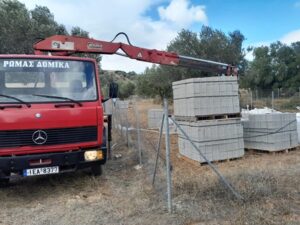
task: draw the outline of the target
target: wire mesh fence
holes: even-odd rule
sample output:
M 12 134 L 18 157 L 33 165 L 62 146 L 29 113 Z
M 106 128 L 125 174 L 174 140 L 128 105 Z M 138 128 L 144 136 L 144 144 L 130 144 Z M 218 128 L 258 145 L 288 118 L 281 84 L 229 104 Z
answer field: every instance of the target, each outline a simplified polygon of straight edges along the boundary
M 114 155 L 114 151 L 120 146 L 125 145 L 129 148 L 135 151 L 137 165 L 146 165 L 149 170 L 149 176 L 153 171 L 156 151 L 159 135 L 159 129 L 148 129 L 147 109 L 141 109 L 144 105 L 139 103 L 144 100 L 134 97 L 124 101 L 117 99 L 115 102 L 111 101 L 105 106 L 107 111 L 112 114 L 113 121 L 113 130 L 114 140 L 112 144 L 112 155 Z M 162 165 L 165 165 L 161 159 Z M 164 157 L 160 154 L 160 158 Z
M 300 87 L 298 91 L 293 91 L 286 89 L 279 88 L 277 89 L 265 89 L 261 90 L 257 89 L 239 89 L 240 100 L 240 104 L 241 108 L 261 108 L 265 107 L 272 108 L 276 110 L 285 111 L 297 111 L 297 109 L 300 105 Z
M 163 198 L 168 199 L 168 206 L 169 212 L 172 212 L 171 201 L 172 203 L 171 193 L 172 185 L 170 173 L 173 167 L 173 162 L 177 166 L 176 161 L 178 149 L 177 140 L 178 139 L 176 125 L 179 130 L 180 126 L 171 118 L 167 117 L 167 121 L 164 121 L 165 113 L 161 114 L 160 123 L 157 123 L 157 127 L 153 129 L 149 129 L 149 112 L 150 108 L 145 107 L 145 102 L 143 103 L 141 99 L 131 98 L 131 99 L 124 101 L 117 100 L 116 102 L 112 102 L 111 104 L 113 119 L 113 127 L 115 135 L 115 142 L 112 148 L 112 155 L 114 155 L 114 151 L 117 150 L 118 146 L 126 145 L 135 152 L 137 169 L 143 167 L 143 172 L 147 172 L 145 178 L 154 185 L 154 177 L 155 179 L 155 187 L 161 193 Z M 208 161 L 213 170 L 224 182 L 225 186 L 229 187 L 230 191 L 234 190 L 232 187 L 213 165 Z M 171 135 L 167 135 L 164 132 L 166 127 L 171 128 Z M 240 198 L 238 194 L 234 191 L 234 194 Z M 160 128 L 163 123 L 164 129 Z M 161 149 L 158 147 L 160 142 Z M 175 180 L 179 178 L 175 176 Z

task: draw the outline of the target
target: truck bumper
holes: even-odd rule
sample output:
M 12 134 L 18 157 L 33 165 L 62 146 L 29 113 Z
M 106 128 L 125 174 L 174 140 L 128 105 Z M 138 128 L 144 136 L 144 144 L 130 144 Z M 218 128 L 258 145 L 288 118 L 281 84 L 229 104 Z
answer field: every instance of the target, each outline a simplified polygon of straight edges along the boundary
M 105 164 L 107 151 L 106 148 L 101 147 L 103 154 L 103 159 L 99 160 L 91 161 L 85 161 L 84 156 L 84 152 L 87 150 L 83 150 L 71 152 L 54 153 L 50 153 L 30 155 L 15 156 L 5 157 L 0 157 L 0 178 L 9 178 L 11 173 L 22 175 L 24 169 L 40 168 L 45 167 L 59 166 L 59 173 L 70 172 L 90 167 L 94 165 L 98 165 Z M 31 163 L 36 161 L 40 161 L 45 163 L 37 164 Z M 93 149 L 88 149 L 89 150 Z

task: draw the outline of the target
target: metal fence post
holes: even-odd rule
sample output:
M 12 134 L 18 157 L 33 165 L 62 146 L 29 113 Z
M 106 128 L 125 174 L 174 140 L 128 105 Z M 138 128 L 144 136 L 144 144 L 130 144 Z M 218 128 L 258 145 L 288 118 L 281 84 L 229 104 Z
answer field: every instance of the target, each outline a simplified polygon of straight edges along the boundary
M 139 118 L 139 114 L 136 102 L 136 100 L 134 105 L 135 107 L 136 123 L 136 127 L 137 125 L 136 129 L 137 133 L 138 145 L 139 161 L 139 164 L 142 165 L 142 157 L 141 142 L 140 126 Z
M 168 208 L 168 212 L 171 213 L 172 213 L 172 190 L 171 177 L 170 158 L 170 142 L 169 125 L 168 118 L 169 120 L 168 113 L 168 103 L 166 98 L 164 98 L 164 113 L 165 131 L 165 136 L 166 154 L 166 163 L 167 181 L 167 190 Z
M 126 117 L 126 135 L 127 147 L 129 147 L 129 132 L 128 134 L 129 130 L 129 123 L 128 114 L 128 110 L 127 108 Z
M 272 100 L 271 101 L 272 109 L 274 109 L 274 91 L 272 91 Z

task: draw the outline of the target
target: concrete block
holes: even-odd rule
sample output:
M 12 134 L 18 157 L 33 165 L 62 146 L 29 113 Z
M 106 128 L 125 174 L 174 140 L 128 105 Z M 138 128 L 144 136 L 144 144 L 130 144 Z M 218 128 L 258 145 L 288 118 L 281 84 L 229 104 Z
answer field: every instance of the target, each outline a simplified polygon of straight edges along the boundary
M 174 109 L 174 116 L 204 116 L 222 114 L 232 114 L 240 112 L 238 90 L 237 77 L 210 77 L 208 78 L 195 78 L 174 82 L 173 83 Z M 184 108 L 185 110 L 181 110 Z
M 125 101 L 120 100 L 116 101 L 116 104 L 115 104 L 117 108 L 122 109 L 128 109 L 129 105 L 129 101 Z
M 112 99 L 109 99 L 109 100 L 103 103 L 104 113 L 107 114 L 113 114 L 115 110 L 116 111 L 121 112 L 119 113 L 127 112 L 129 105 L 129 101 L 124 101 L 117 99 L 116 100 L 114 103 Z
M 296 115 L 292 113 L 272 113 L 268 114 L 250 114 L 247 121 L 243 121 L 244 137 L 245 147 L 251 149 L 261 150 L 268 151 L 278 151 L 291 148 L 298 146 L 297 133 L 297 128 Z
M 111 115 L 113 111 L 113 103 L 112 99 L 109 100 L 103 103 L 103 105 L 104 113 L 108 115 Z
M 226 119 L 222 120 L 208 120 L 192 122 L 182 121 L 177 121 L 180 125 L 183 130 L 187 133 L 189 137 L 196 145 L 204 155 L 212 161 L 223 160 L 232 158 L 241 157 L 244 155 L 243 128 L 239 119 Z M 206 161 L 201 157 L 199 153 L 190 143 L 185 137 L 184 135 L 179 132 L 178 136 L 179 150 L 180 154 L 197 161 L 202 162 Z
M 152 129 L 159 128 L 161 125 L 161 123 L 163 115 L 163 109 L 149 109 L 148 112 L 148 128 Z

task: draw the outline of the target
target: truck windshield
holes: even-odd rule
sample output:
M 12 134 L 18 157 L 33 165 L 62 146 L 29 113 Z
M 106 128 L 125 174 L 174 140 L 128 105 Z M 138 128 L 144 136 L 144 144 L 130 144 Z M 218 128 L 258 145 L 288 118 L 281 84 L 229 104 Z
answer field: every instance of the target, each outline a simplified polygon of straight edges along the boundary
M 16 99 L 4 97 L 5 95 L 17 98 L 27 103 L 50 102 L 61 102 L 66 101 L 67 98 L 77 101 L 93 101 L 97 100 L 97 89 L 94 64 L 88 61 L 63 60 L 35 59 L 27 59 L 12 58 L 8 59 L 0 59 L 0 103 L 16 103 Z M 51 96 L 57 96 L 57 98 L 46 98 L 42 95 Z

